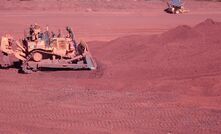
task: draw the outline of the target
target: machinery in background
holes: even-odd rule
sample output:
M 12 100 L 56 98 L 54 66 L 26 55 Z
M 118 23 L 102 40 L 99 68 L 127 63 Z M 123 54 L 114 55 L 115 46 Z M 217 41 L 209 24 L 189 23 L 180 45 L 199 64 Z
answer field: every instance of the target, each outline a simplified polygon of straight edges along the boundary
M 171 14 L 177 14 L 186 13 L 190 11 L 188 9 L 187 11 L 184 7 L 184 3 L 180 0 L 172 0 L 169 2 L 167 2 L 167 6 L 168 6 L 164 11 Z

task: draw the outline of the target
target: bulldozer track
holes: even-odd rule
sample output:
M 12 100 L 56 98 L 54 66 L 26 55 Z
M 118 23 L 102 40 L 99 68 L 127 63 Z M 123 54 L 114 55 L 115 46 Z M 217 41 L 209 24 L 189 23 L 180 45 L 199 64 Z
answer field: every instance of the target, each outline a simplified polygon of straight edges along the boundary
M 55 54 L 54 54 L 50 51 L 43 50 L 39 49 L 34 49 L 36 50 L 31 51 L 23 62 L 22 68 L 25 74 L 26 73 L 30 73 L 31 70 L 26 69 L 28 68 L 28 63 L 31 59 L 32 57 L 33 59 L 33 54 L 36 53 L 46 54 L 51 55 L 60 56 Z
M 26 73 L 30 72 L 29 71 L 27 68 L 27 65 L 29 61 L 30 61 L 33 56 L 34 53 L 38 52 L 46 54 L 52 54 L 52 53 L 44 50 L 38 49 L 31 51 L 27 56 L 25 60 L 23 61 L 22 70 Z

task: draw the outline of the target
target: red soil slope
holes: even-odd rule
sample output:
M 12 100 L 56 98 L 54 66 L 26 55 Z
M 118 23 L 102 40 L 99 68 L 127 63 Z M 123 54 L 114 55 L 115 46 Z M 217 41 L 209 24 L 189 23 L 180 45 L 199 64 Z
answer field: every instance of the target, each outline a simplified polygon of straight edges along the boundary
M 119 38 L 115 40 L 105 43 L 101 43 L 102 47 L 97 48 L 97 45 L 91 45 L 91 48 L 96 47 L 92 50 L 96 57 L 108 65 L 110 70 L 114 72 L 113 77 L 119 77 L 119 72 L 122 77 L 129 76 L 136 78 L 144 79 L 156 77 L 183 77 L 194 76 L 219 72 L 221 69 L 220 45 L 221 41 L 220 35 L 221 29 L 221 23 L 209 19 L 193 27 L 183 25 L 170 30 L 162 34 L 154 36 L 143 36 L 135 35 Z

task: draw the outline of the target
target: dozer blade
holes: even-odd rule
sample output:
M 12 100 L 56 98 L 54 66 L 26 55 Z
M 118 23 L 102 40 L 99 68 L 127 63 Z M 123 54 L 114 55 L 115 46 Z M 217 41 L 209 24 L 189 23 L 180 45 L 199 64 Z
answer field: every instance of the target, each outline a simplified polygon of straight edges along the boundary
M 95 70 L 97 68 L 97 64 L 96 63 L 90 54 L 87 54 L 86 57 L 86 62 L 88 69 L 93 70 Z
M 53 61 L 49 59 L 46 59 L 39 62 L 30 61 L 28 62 L 27 67 L 26 67 L 22 67 L 25 69 L 23 69 L 24 73 L 27 69 L 26 68 L 29 67 L 27 68 L 46 68 L 63 69 L 72 69 L 76 70 L 83 69 L 95 70 L 97 67 L 97 65 L 93 58 L 92 58 L 90 54 L 86 54 L 85 57 L 85 62 L 79 63 L 69 63 L 65 60 L 61 61 L 63 60 L 55 60 Z

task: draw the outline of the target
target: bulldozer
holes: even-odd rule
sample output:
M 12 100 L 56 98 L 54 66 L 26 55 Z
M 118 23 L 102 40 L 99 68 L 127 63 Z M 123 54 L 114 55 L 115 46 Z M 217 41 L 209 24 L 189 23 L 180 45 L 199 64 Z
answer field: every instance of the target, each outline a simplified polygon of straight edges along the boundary
M 9 56 L 14 55 L 21 63 L 20 69 L 24 73 L 30 73 L 38 71 L 42 68 L 65 69 L 81 70 L 80 69 L 94 70 L 97 68 L 97 64 L 91 55 L 87 45 L 84 41 L 77 42 L 74 35 L 73 31 L 70 27 L 66 27 L 67 35 L 62 36 L 60 32 L 57 36 L 53 32 L 49 32 L 48 25 L 43 32 L 39 24 L 29 26 L 28 33 L 25 34 L 24 38 L 19 41 L 14 40 L 13 37 L 7 34 L 1 38 L 1 43 L 0 50 L 3 55 L 3 64 L 1 64 L 2 67 L 7 68 L 11 67 Z

